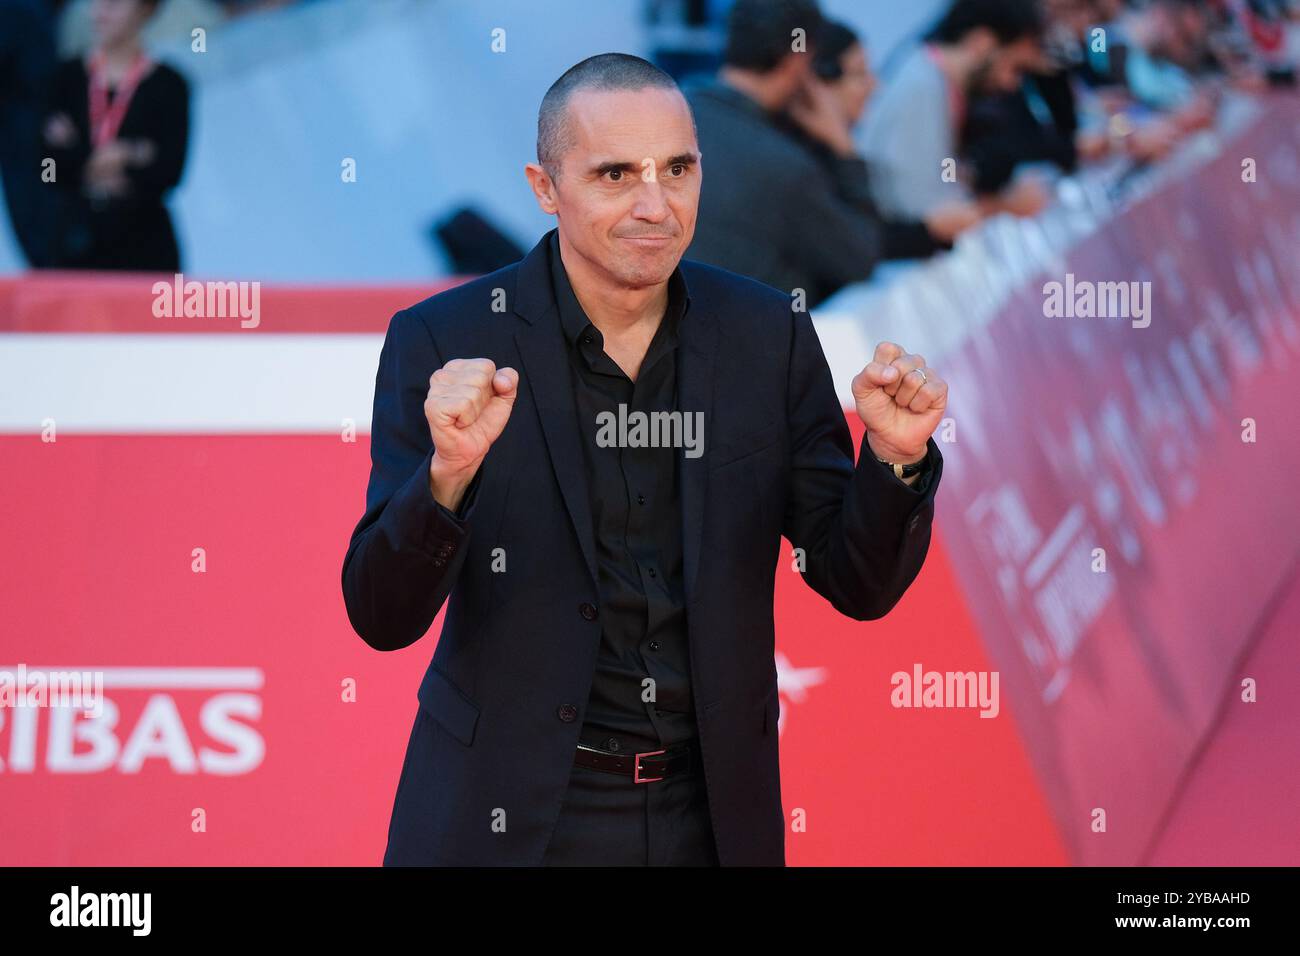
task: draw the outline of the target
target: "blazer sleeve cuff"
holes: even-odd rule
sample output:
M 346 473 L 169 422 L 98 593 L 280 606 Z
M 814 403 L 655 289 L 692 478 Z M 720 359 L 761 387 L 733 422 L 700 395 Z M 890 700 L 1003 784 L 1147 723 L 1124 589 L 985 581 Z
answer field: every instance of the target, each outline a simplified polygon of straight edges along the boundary
M 890 469 L 877 460 L 863 433 L 856 470 L 873 498 L 883 499 L 889 509 L 908 516 L 906 525 L 909 532 L 918 530 L 921 520 L 928 524 L 933 514 L 933 500 L 942 474 L 943 458 L 932 436 L 927 442 L 926 470 L 911 486 L 892 473 Z
M 400 526 L 409 530 L 411 545 L 438 563 L 450 561 L 467 538 L 483 469 L 476 474 L 457 509 L 451 510 L 435 500 L 429 485 L 429 472 L 433 451 L 429 450 L 412 477 L 395 492 L 387 510 L 391 512 Z

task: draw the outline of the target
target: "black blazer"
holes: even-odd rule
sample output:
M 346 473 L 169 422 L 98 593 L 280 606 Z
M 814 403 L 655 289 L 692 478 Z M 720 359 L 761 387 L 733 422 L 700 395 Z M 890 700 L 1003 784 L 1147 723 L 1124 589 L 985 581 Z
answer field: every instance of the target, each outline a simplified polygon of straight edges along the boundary
M 593 529 L 565 342 L 551 293 L 545 237 L 522 261 L 401 310 L 391 319 L 377 372 L 367 506 L 343 559 L 342 586 L 351 625 L 370 646 L 384 651 L 406 647 L 423 636 L 448 597 L 445 625 L 423 680 L 391 818 L 384 865 L 539 865 L 566 792 L 601 637 Z M 803 578 L 841 613 L 863 622 L 885 616 L 917 575 L 926 554 L 942 458 L 930 439 L 931 477 L 924 493 L 904 485 L 865 451 L 855 467 L 851 436 L 809 315 L 791 310 L 791 297 L 758 282 L 699 263 L 682 261 L 692 305 L 681 323 L 679 366 L 680 409 L 704 412 L 704 455 L 680 459 L 685 581 L 693 689 L 716 845 L 722 865 L 784 865 L 784 828 L 779 776 L 773 602 L 775 572 L 791 568 L 791 555 L 779 553 L 782 534 L 807 555 Z M 422 410 L 431 374 L 453 357 L 485 358 L 520 371 L 520 388 L 509 422 L 483 463 L 460 522 L 432 499 L 427 478 L 433 442 Z M 505 572 L 493 571 L 494 557 L 505 555 Z

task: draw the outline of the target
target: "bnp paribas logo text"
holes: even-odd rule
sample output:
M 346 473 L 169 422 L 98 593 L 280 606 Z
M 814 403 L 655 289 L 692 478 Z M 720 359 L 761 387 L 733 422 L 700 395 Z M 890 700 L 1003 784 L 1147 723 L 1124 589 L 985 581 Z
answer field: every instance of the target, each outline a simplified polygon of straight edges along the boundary
M 704 412 L 659 411 L 651 412 L 629 411 L 626 405 L 619 403 L 617 412 L 603 411 L 596 415 L 597 432 L 596 439 L 598 447 L 641 448 L 683 448 L 687 458 L 699 458 L 703 453 Z

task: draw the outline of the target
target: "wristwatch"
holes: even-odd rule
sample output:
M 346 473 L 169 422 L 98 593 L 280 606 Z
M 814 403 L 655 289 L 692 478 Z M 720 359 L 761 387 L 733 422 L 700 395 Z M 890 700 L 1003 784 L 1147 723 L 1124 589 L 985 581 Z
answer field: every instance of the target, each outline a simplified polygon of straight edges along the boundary
M 905 464 L 888 461 L 877 457 L 877 461 L 891 469 L 894 475 L 899 478 L 908 478 L 919 474 L 928 468 L 928 451 L 925 457 L 915 462 Z

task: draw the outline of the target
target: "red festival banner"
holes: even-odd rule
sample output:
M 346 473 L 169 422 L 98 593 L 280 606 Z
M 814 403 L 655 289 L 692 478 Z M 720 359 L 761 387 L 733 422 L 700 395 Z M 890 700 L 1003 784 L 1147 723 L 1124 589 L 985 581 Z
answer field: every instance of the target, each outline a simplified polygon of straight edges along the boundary
M 1224 695 L 1245 678 L 1237 664 L 1275 594 L 1292 580 L 1300 547 L 1300 508 L 1294 504 L 1294 476 L 1300 473 L 1300 435 L 1294 407 L 1294 371 L 1300 354 L 1300 180 L 1295 159 L 1300 140 L 1300 108 L 1277 104 L 1214 159 L 1144 197 L 1071 250 L 1057 268 L 1020 289 L 984 330 L 943 361 L 954 399 L 955 441 L 943 446 L 947 465 L 939 512 L 950 558 L 991 655 L 1071 856 L 1079 864 L 1138 864 L 1193 755 L 1215 723 Z M 1247 157 L 1258 175 L 1243 176 Z

